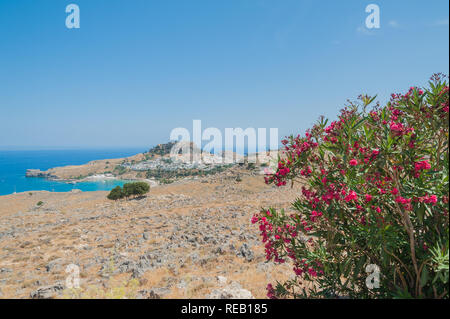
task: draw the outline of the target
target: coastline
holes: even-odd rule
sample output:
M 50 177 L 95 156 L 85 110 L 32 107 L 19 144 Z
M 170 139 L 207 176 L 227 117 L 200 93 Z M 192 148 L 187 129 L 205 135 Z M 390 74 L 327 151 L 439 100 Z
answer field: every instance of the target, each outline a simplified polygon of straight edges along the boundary
M 70 191 L 74 188 L 79 188 L 84 191 L 107 190 L 111 189 L 112 184 L 121 185 L 120 181 L 134 180 L 135 176 L 126 176 L 115 174 L 115 178 L 106 178 L 94 175 L 101 175 L 112 169 L 122 161 L 130 157 L 139 158 L 139 155 L 146 152 L 144 148 L 138 149 L 103 148 L 105 149 L 45 150 L 40 150 L 0 151 L 0 195 L 6 195 L 16 193 L 43 190 L 59 192 L 66 192 Z M 43 175 L 44 178 L 26 178 L 26 172 L 30 169 L 39 169 L 40 172 L 49 172 L 48 176 Z M 106 162 L 110 162 L 109 166 Z
M 42 178 L 49 181 L 59 182 L 67 184 L 76 185 L 81 183 L 114 182 L 143 181 L 149 183 L 152 188 L 161 184 L 168 184 L 180 180 L 216 174 L 236 165 L 246 166 L 253 170 L 255 166 L 266 167 L 273 158 L 274 153 L 261 152 L 242 156 L 232 152 L 223 152 L 222 157 L 222 161 L 205 161 L 216 155 L 203 153 L 201 159 L 193 162 L 182 156 L 176 159 L 170 156 L 170 151 L 174 143 L 170 142 L 165 144 L 159 144 L 147 152 L 121 158 L 95 160 L 79 165 L 69 165 L 57 167 L 53 167 L 46 170 L 34 169 L 27 169 L 25 174 L 26 178 Z M 230 157 L 236 160 L 230 164 L 226 164 Z M 250 158 L 255 160 L 256 164 L 247 163 Z
M 77 165 L 70 165 L 50 168 L 50 169 L 41 171 L 40 169 L 27 169 L 25 175 L 28 178 L 44 178 L 55 181 L 64 182 L 75 182 L 88 181 L 94 179 L 101 179 L 105 180 L 110 179 L 124 180 L 135 179 L 136 176 L 123 176 L 117 177 L 121 174 L 114 174 L 113 171 L 121 164 L 129 162 L 137 162 L 141 161 L 146 157 L 141 153 L 129 157 L 110 159 L 105 159 L 90 161 L 85 164 Z

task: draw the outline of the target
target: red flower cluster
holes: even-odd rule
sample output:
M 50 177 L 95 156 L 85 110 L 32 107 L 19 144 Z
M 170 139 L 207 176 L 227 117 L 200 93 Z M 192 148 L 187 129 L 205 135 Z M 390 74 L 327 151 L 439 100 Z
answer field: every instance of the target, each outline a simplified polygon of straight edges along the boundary
M 431 166 L 429 162 L 425 160 L 424 161 L 416 162 L 414 166 L 415 172 L 414 171 L 414 175 L 417 179 L 420 175 L 421 171 L 431 169 Z

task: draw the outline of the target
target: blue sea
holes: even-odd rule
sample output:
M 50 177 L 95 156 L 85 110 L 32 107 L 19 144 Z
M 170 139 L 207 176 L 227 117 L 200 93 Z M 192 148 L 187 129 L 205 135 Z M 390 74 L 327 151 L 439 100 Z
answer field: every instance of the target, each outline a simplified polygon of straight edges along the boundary
M 140 149 L 114 149 L 92 150 L 55 150 L 5 151 L 0 151 L 0 195 L 4 195 L 22 192 L 43 190 L 57 192 L 66 192 L 76 188 L 85 191 L 110 190 L 118 185 L 123 185 L 126 181 L 117 180 L 105 181 L 93 181 L 70 184 L 39 178 L 25 178 L 26 169 L 37 169 L 46 170 L 54 167 L 70 165 L 81 165 L 93 160 L 120 158 L 130 156 L 147 151 L 148 149 L 138 148 Z

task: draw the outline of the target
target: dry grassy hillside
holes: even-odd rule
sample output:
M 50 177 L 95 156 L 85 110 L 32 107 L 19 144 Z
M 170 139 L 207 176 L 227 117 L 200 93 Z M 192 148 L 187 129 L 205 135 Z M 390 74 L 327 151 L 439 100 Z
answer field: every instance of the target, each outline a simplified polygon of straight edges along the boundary
M 241 168 L 235 167 L 219 174 L 194 180 L 186 180 L 152 188 L 148 196 L 135 200 L 112 202 L 106 199 L 106 192 L 55 193 L 43 192 L 24 193 L 0 197 L 0 298 L 96 297 L 105 298 L 127 297 L 132 298 L 205 298 L 213 291 L 230 285 L 247 290 L 256 298 L 265 298 L 267 283 L 285 279 L 291 274 L 291 265 L 276 266 L 266 262 L 257 226 L 250 223 L 251 216 L 262 207 L 272 206 L 289 208 L 289 204 L 299 192 L 295 189 L 278 189 L 264 184 L 262 176 Z M 72 291 L 65 288 L 66 268 L 70 263 L 80 266 L 81 289 Z

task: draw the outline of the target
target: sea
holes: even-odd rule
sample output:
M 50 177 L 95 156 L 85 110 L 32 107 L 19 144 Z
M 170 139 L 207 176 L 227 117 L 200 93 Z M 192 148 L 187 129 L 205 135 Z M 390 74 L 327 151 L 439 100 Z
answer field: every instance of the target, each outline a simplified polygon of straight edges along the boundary
M 63 182 L 53 181 L 42 178 L 27 178 L 25 175 L 27 169 L 38 169 L 45 170 L 55 167 L 71 165 L 81 165 L 93 160 L 110 159 L 126 157 L 142 153 L 149 150 L 142 148 L 130 148 L 126 149 L 74 150 L 0 150 L 0 195 L 6 195 L 15 193 L 35 191 L 67 192 L 75 189 L 79 189 L 83 191 L 96 191 L 101 190 L 108 191 L 119 185 L 121 186 L 127 181 L 121 180 L 92 181 L 70 184 Z

